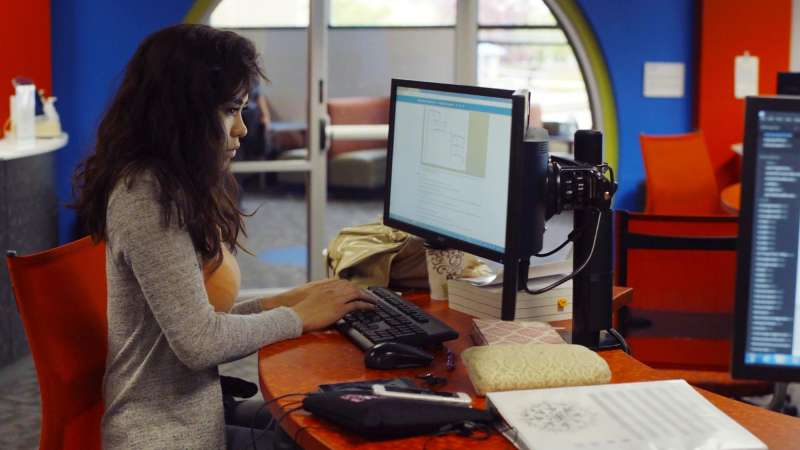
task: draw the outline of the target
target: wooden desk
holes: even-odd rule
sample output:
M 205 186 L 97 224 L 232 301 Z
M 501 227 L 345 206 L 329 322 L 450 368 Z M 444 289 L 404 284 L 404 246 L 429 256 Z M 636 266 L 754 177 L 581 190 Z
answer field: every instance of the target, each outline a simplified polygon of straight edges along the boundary
M 722 206 L 725 211 L 738 216 L 740 209 L 741 183 L 736 183 L 723 189 L 720 194 Z
M 444 352 L 437 353 L 432 367 L 389 371 L 372 370 L 364 368 L 362 352 L 337 331 L 324 331 L 305 335 L 297 339 L 281 342 L 262 348 L 259 354 L 259 377 L 263 395 L 267 401 L 284 394 L 316 391 L 319 384 L 402 376 L 412 377 L 428 372 L 447 377 L 446 390 L 469 392 L 475 400 L 473 406 L 481 408 L 485 406 L 484 398 L 476 396 L 461 360 L 453 372 L 446 372 Z M 304 448 L 312 450 L 331 449 L 422 449 L 428 439 L 427 436 L 385 441 L 371 441 L 350 433 L 301 411 L 297 411 L 284 418 L 280 425 Z M 697 390 L 723 411 L 767 443 L 771 450 L 795 448 L 800 439 L 800 420 L 725 398 L 709 392 Z M 431 302 L 427 296 L 418 295 L 407 297 L 460 332 L 460 338 L 445 344 L 450 349 L 457 354 L 473 345 L 470 339 L 471 316 L 448 309 L 445 302 Z M 662 379 L 657 372 L 618 350 L 599 353 L 610 365 L 613 383 Z M 484 449 L 508 449 L 513 447 L 505 438 L 495 434 L 485 441 L 475 441 L 455 436 L 439 437 L 427 442 L 429 449 L 477 448 Z M 278 419 L 301 398 L 289 397 L 269 405 L 272 415 Z M 615 288 L 615 305 L 629 301 L 632 294 L 630 289 Z

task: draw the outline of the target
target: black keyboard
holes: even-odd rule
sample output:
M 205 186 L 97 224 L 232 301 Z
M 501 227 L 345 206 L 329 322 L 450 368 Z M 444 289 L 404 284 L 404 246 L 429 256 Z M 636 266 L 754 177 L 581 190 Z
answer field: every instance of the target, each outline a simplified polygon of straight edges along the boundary
M 389 289 L 378 287 L 371 287 L 367 290 L 373 294 L 377 306 L 375 310 L 358 310 L 347 314 L 336 323 L 336 328 L 364 351 L 381 342 L 397 342 L 422 347 L 437 345 L 444 341 L 458 338 L 458 333 L 446 324 L 428 314 L 412 303 L 404 299 Z

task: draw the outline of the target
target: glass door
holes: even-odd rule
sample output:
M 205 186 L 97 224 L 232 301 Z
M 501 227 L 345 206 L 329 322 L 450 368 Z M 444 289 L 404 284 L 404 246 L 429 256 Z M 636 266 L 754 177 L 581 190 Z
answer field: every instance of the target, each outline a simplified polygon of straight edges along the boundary
M 326 275 L 322 252 L 325 246 L 324 223 L 326 195 L 326 141 L 322 138 L 326 120 L 325 109 L 327 82 L 327 45 L 329 1 L 221 0 L 209 15 L 209 25 L 234 31 L 253 41 L 262 59 L 262 64 L 270 81 L 252 92 L 245 119 L 248 127 L 248 135 L 243 141 L 240 153 L 231 168 L 241 184 L 241 206 L 249 215 L 246 220 L 248 236 L 241 241 L 247 251 L 240 251 L 237 256 L 242 270 L 242 297 L 291 287 Z

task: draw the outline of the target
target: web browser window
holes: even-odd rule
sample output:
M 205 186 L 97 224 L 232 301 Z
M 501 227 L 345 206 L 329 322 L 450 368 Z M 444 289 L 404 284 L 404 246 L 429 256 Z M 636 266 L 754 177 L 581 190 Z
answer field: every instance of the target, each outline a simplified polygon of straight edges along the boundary
M 512 99 L 403 87 L 398 87 L 395 107 L 390 208 L 388 217 L 502 253 L 505 247 L 511 137 Z

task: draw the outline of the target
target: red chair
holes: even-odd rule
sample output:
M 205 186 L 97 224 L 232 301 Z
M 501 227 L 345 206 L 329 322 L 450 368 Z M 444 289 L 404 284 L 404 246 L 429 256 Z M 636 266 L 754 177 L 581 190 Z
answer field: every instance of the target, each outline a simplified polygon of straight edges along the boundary
M 100 422 L 103 412 L 102 390 L 107 350 L 105 243 L 95 244 L 87 237 L 47 251 L 27 256 L 17 256 L 12 252 L 8 253 L 7 264 L 14 293 L 36 367 L 40 389 L 42 422 L 39 449 L 44 450 L 69 449 L 101 449 Z
M 616 243 L 615 284 L 634 288 L 634 300 L 627 314 L 623 314 L 620 327 L 637 359 L 655 368 L 664 369 L 664 375 L 685 379 L 692 384 L 731 397 L 768 394 L 772 392 L 772 384 L 764 382 L 732 379 L 729 374 L 736 265 L 736 245 L 738 226 L 736 217 L 665 216 L 617 211 L 615 215 Z
M 640 141 L 646 177 L 646 203 L 645 212 L 651 214 L 690 215 L 728 215 L 722 208 L 719 191 L 702 131 L 692 133 L 660 136 L 640 134 Z
M 387 124 L 389 117 L 389 97 L 343 97 L 328 99 L 327 109 L 332 125 L 344 125 Z M 344 153 L 367 149 L 386 148 L 388 142 L 384 140 L 332 140 L 328 157 L 334 158 Z
M 59 247 L 27 256 L 18 256 L 11 250 L 7 255 L 7 264 L 16 301 L 35 363 L 40 390 L 42 418 L 39 450 L 101 449 L 101 420 L 104 409 L 102 391 L 107 351 L 107 299 L 105 242 L 94 244 L 89 236 Z M 204 269 L 204 280 L 210 303 L 219 311 L 231 309 L 238 291 L 240 275 L 227 258 L 213 273 Z

